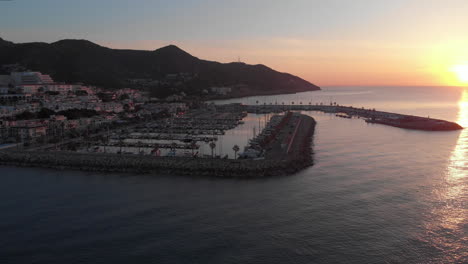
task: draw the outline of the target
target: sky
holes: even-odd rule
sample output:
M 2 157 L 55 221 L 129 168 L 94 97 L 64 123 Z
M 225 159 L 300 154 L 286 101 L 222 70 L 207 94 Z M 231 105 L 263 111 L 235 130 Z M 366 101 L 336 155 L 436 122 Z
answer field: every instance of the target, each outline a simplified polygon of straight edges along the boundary
M 175 44 L 198 58 L 223 62 L 240 61 L 251 64 L 264 64 L 278 71 L 291 73 L 320 86 L 387 86 L 420 85 L 468 86 L 468 0 L 299 0 L 229 0 L 173 0 L 169 1 L 147 0 L 0 0 L 0 37 L 17 43 L 26 42 L 52 42 L 62 39 L 86 39 L 104 46 L 115 48 L 153 50 L 169 44 Z

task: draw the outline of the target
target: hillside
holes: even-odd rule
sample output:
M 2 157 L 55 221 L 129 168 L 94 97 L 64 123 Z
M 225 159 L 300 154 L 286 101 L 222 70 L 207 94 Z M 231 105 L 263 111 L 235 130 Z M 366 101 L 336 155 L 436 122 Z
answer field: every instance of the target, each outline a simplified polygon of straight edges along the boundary
M 242 63 L 220 63 L 198 59 L 174 45 L 170 45 L 153 51 L 112 49 L 101 46 L 86 40 L 62 40 L 50 44 L 44 43 L 26 43 L 16 44 L 0 39 L 0 64 L 12 64 L 17 63 L 31 70 L 50 74 L 56 81 L 73 82 L 78 82 L 110 88 L 129 87 L 150 89 L 155 96 L 163 96 L 171 93 L 183 91 L 189 94 L 200 94 L 203 89 L 213 86 L 226 86 L 239 85 L 239 89 L 234 89 L 232 96 L 242 96 L 262 94 L 290 93 L 316 90 L 320 88 L 298 77 L 285 73 L 281 73 L 262 65 L 249 65 Z M 189 77 L 177 82 L 167 80 L 168 76 L 182 73 Z M 155 80 L 148 84 L 135 83 L 131 81 L 137 79 Z

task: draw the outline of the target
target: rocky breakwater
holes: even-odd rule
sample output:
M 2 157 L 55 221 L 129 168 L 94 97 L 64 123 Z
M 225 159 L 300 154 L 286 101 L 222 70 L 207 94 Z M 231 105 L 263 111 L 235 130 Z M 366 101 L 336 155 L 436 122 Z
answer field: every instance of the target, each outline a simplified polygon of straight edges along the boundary
M 304 105 L 301 103 L 298 105 L 265 105 L 252 105 L 244 106 L 247 112 L 252 113 L 265 113 L 289 111 L 320 111 L 326 113 L 334 113 L 341 117 L 352 118 L 353 116 L 363 118 L 369 123 L 381 124 L 391 126 L 408 129 L 431 131 L 450 131 L 463 129 L 463 127 L 456 123 L 444 120 L 410 115 L 379 111 L 372 109 L 358 108 L 350 106 L 332 105 L 311 105 L 313 104 Z
M 296 123 L 285 126 L 290 130 L 294 124 L 294 130 L 299 131 L 289 143 L 289 153 L 284 150 L 283 155 L 277 153 L 271 156 L 267 156 L 263 159 L 245 159 L 239 160 L 227 159 L 214 159 L 182 157 L 160 157 L 140 155 L 64 152 L 32 151 L 20 151 L 12 150 L 0 152 L 0 165 L 17 166 L 38 167 L 92 171 L 146 173 L 158 175 L 179 175 L 202 176 L 231 177 L 239 177 L 250 178 L 292 174 L 312 164 L 311 149 L 311 142 L 314 131 L 315 122 L 310 116 L 301 115 L 293 119 Z M 274 140 L 274 144 L 280 144 L 278 140 Z M 298 118 L 303 121 L 297 123 Z

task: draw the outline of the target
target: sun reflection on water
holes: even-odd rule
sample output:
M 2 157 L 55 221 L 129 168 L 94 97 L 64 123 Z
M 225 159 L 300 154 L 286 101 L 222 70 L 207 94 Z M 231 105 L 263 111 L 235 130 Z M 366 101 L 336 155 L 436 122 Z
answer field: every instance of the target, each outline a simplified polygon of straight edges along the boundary
M 462 214 L 460 214 L 461 219 L 459 219 L 462 223 L 466 221 L 467 213 L 463 205 L 468 197 L 467 183 L 468 175 L 468 90 L 464 90 L 461 98 L 459 102 L 459 112 L 457 121 L 461 126 L 465 128 L 461 133 L 458 139 L 456 146 L 451 155 L 448 167 L 447 182 L 450 187 L 447 194 L 448 198 L 458 200 L 461 205 Z
M 451 155 L 448 167 L 447 179 L 448 183 L 456 183 L 457 180 L 463 180 L 467 177 L 468 173 L 468 90 L 464 90 L 461 98 L 459 102 L 459 111 L 457 121 L 458 124 L 465 128 L 459 136 L 456 146 Z M 463 187 L 463 185 L 459 187 Z
M 458 103 L 459 105 L 459 112 L 457 120 L 458 123 L 465 128 L 468 128 L 468 88 L 464 90 L 460 99 Z
M 434 194 L 437 203 L 433 212 L 437 220 L 431 223 L 429 229 L 432 236 L 432 240 L 435 246 L 445 251 L 451 251 L 456 259 L 451 259 L 448 261 L 458 261 L 462 259 L 468 258 L 468 253 L 464 249 L 468 240 L 466 231 L 468 212 L 467 204 L 468 196 L 468 90 L 464 90 L 459 101 L 459 110 L 457 123 L 466 128 L 460 133 L 455 147 L 450 156 L 443 185 L 443 187 L 434 189 Z

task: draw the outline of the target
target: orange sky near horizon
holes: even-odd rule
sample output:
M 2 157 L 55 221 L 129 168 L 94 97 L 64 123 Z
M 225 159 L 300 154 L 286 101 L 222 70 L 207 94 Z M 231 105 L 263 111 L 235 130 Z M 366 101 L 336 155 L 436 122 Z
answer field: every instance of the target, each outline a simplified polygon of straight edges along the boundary
M 264 64 L 278 71 L 291 73 L 320 86 L 457 86 L 468 87 L 468 82 L 462 78 L 463 73 L 454 71 L 455 65 L 468 66 L 468 2 L 461 0 L 440 1 L 436 0 L 395 0 L 392 4 L 385 1 L 333 1 L 323 4 L 322 10 L 326 13 L 322 18 L 319 12 L 313 13 L 320 18 L 312 21 L 307 15 L 307 11 L 301 16 L 300 5 L 287 17 L 292 21 L 290 31 L 295 34 L 286 33 L 287 28 L 280 34 L 260 34 L 245 38 L 232 38 L 228 35 L 222 38 L 204 39 L 183 39 L 174 43 L 198 58 L 226 62 L 236 61 L 239 56 L 242 61 L 251 64 Z M 148 40 L 140 42 L 128 42 L 126 47 L 137 47 L 151 50 L 169 43 Z M 303 8 L 312 8 L 320 3 L 304 4 L 308 1 L 299 0 L 293 3 L 303 2 Z M 275 11 L 286 12 L 283 5 Z M 270 21 L 271 28 L 275 28 L 276 22 Z M 117 48 L 119 43 L 110 43 Z M 284 22 L 280 22 L 277 26 L 284 26 Z
M 147 41 L 114 43 L 101 43 L 112 48 L 121 48 L 153 50 L 166 45 L 174 44 L 195 56 L 201 59 L 225 62 L 225 63 L 235 61 L 240 57 L 241 61 L 250 64 L 264 64 L 278 71 L 291 73 L 320 86 L 455 86 L 468 87 L 468 81 L 452 69 L 457 65 L 464 69 L 464 65 L 468 65 L 468 42 L 447 42 L 406 45 L 402 43 L 385 43 L 349 42 L 345 43 L 295 39 L 258 39 L 260 40 L 215 42 L 216 43 L 184 41 L 180 42 Z
M 98 1 L 92 0 L 68 1 L 43 0 L 39 1 L 0 1 L 0 24 L 2 28 L 1 37 L 14 42 L 52 42 L 62 39 L 86 39 L 104 46 L 116 48 L 153 50 L 172 43 L 201 59 L 225 62 L 237 61 L 238 56 L 244 62 L 250 64 L 264 64 L 278 71 L 291 73 L 320 86 L 342 86 L 365 85 L 390 86 L 468 86 L 468 0 L 462 0 L 291 0 L 286 2 L 279 0 L 243 0 L 229 1 L 215 0 L 179 1 L 141 0 L 136 4 L 127 0 Z

